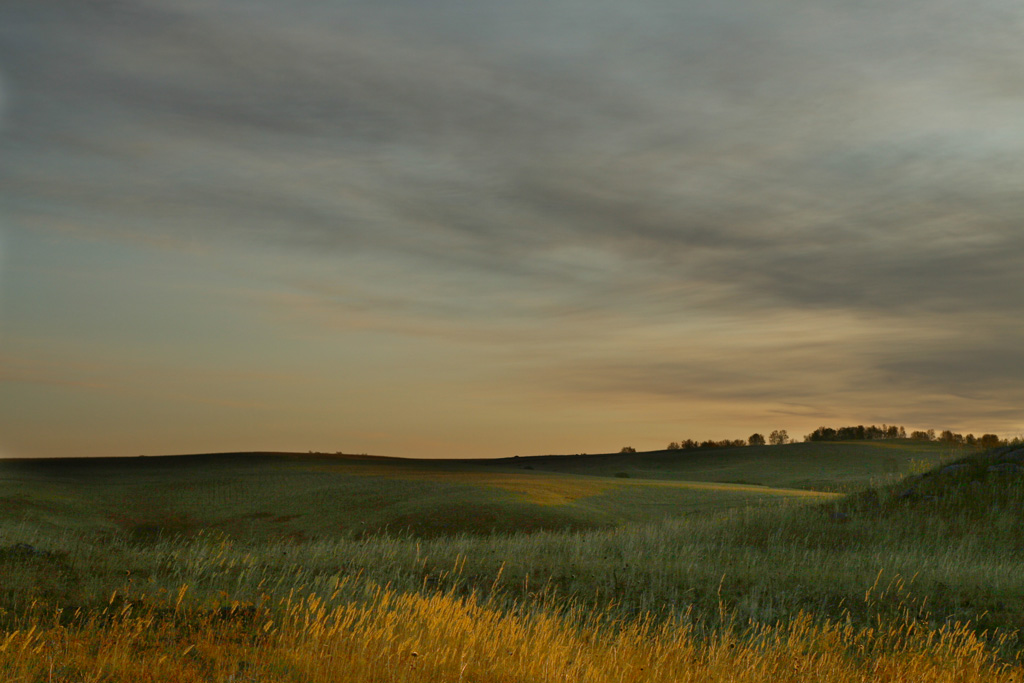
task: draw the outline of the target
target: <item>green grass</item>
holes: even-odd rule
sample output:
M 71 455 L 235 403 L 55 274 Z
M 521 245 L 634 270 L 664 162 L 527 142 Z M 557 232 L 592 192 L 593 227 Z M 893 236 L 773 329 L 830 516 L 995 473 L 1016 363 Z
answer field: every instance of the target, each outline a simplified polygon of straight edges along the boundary
M 647 452 L 632 454 L 611 454 L 509 458 L 489 462 L 485 466 L 608 477 L 621 473 L 633 478 L 746 483 L 783 488 L 798 488 L 845 492 L 871 485 L 888 483 L 901 477 L 971 453 L 979 452 L 976 448 L 938 443 L 907 440 L 818 442 L 773 446 Z
M 0 475 L 0 623 L 17 627 L 33 603 L 65 609 L 107 609 L 112 596 L 162 608 L 185 584 L 195 610 L 215 611 L 236 604 L 262 604 L 295 594 L 327 596 L 338 605 L 360 600 L 367 586 L 387 585 L 398 594 L 479 596 L 496 609 L 542 613 L 573 607 L 617 619 L 680 619 L 700 637 L 711 637 L 730 624 L 790 624 L 806 615 L 865 628 L 913 622 L 931 629 L 964 622 L 1011 660 L 1022 647 L 1013 632 L 1024 622 L 1024 475 L 1005 466 L 1022 451 L 960 452 L 963 468 L 945 469 L 948 458 L 958 456 L 933 445 L 800 444 L 766 449 L 527 459 L 499 462 L 419 461 L 274 455 L 52 463 L 5 462 Z M 855 489 L 846 495 L 768 487 L 804 481 L 812 462 L 826 489 Z M 876 473 L 888 451 L 898 454 L 895 469 L 914 474 Z M 869 466 L 843 457 L 868 452 Z M 630 465 L 624 459 L 636 459 L 627 478 L 613 476 Z
M 0 510 L 6 518 L 46 527 L 124 533 L 137 542 L 196 534 L 200 529 L 216 530 L 236 540 L 294 540 L 408 533 L 422 537 L 470 533 L 503 533 L 606 528 L 629 522 L 643 522 L 686 513 L 743 506 L 764 498 L 806 497 L 807 493 L 762 486 L 711 482 L 699 472 L 694 483 L 682 481 L 678 476 L 642 478 L 638 472 L 626 480 L 598 470 L 590 473 L 531 470 L 488 461 L 424 461 L 383 458 L 273 454 L 226 454 L 206 456 L 46 461 L 8 461 L 0 463 Z

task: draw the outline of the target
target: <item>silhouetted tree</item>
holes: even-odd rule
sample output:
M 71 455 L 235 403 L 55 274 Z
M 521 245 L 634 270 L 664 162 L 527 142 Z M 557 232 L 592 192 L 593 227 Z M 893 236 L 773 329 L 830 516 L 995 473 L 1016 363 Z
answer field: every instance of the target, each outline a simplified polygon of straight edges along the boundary
M 837 430 L 822 425 L 813 432 L 805 437 L 805 441 L 826 441 L 835 440 L 837 436 Z
M 874 440 L 887 439 L 906 438 L 906 433 L 903 427 L 884 424 L 880 427 L 875 425 L 865 426 L 861 425 L 841 427 L 837 429 L 825 426 L 820 427 L 810 434 L 805 436 L 804 440 L 809 442 L 818 441 Z
M 789 436 L 786 430 L 776 430 L 771 433 L 769 437 L 769 441 L 771 445 L 782 445 L 789 442 Z
M 965 443 L 965 437 L 959 433 L 954 433 L 950 430 L 944 430 L 940 433 L 939 440 L 945 443 L 956 444 L 961 444 Z
M 762 446 L 766 444 L 766 440 L 763 434 L 758 433 L 754 433 L 749 437 L 747 441 L 750 446 Z
M 619 453 L 628 454 L 636 453 L 636 449 L 632 447 L 628 446 L 623 446 Z

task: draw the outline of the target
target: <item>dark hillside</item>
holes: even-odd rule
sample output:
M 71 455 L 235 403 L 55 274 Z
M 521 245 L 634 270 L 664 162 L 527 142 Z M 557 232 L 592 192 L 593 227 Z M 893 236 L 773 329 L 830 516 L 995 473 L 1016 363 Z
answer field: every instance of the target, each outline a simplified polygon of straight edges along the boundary
M 807 497 L 807 493 L 768 487 L 681 481 L 667 477 L 647 479 L 520 469 L 491 461 L 423 460 L 335 454 L 259 452 L 147 457 L 0 461 L 0 507 L 12 520 L 54 528 L 69 527 L 127 534 L 132 540 L 149 542 L 171 536 L 191 537 L 207 529 L 238 539 L 264 540 L 351 537 L 388 533 L 427 537 L 456 534 L 603 528 L 634 521 L 645 521 L 680 514 L 746 505 L 765 498 Z
M 851 491 L 875 483 L 882 483 L 981 450 L 973 447 L 902 439 L 898 440 L 799 443 L 780 446 L 757 446 L 684 450 L 670 450 L 630 453 L 540 456 L 481 461 L 492 467 L 511 467 L 523 470 L 559 472 L 590 476 L 613 476 L 621 474 L 639 478 L 755 484 L 789 488 L 802 488 L 830 491 Z

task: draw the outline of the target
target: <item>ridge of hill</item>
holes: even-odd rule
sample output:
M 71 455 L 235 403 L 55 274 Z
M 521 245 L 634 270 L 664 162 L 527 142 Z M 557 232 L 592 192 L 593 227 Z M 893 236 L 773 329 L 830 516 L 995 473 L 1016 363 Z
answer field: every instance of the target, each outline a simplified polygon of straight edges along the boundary
M 130 538 L 145 542 L 176 535 L 190 536 L 210 528 L 233 538 L 257 540 L 356 537 L 386 533 L 412 534 L 420 537 L 566 529 L 591 529 L 740 507 L 767 500 L 820 500 L 919 471 L 963 454 L 937 445 L 906 441 L 795 444 L 779 446 L 513 458 L 428 460 L 347 454 L 257 452 L 111 458 L 74 458 L 0 461 L 0 515 L 38 525 L 128 534 Z
M 689 450 L 664 450 L 630 453 L 551 455 L 510 458 L 487 461 L 492 466 L 507 466 L 520 469 L 571 474 L 605 476 L 625 475 L 645 479 L 673 479 L 754 484 L 777 487 L 832 491 L 850 491 L 928 469 L 932 466 L 980 451 L 977 447 L 901 439 L 897 440 L 817 442 L 796 443 L 779 446 L 750 446 L 727 448 L 701 448 Z

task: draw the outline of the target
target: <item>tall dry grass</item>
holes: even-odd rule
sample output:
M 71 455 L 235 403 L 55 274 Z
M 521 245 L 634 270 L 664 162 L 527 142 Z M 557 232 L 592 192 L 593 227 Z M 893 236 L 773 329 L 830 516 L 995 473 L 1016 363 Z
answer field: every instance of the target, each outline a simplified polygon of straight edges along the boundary
M 184 590 L 164 604 L 112 600 L 105 608 L 69 616 L 51 613 L 25 614 L 23 627 L 0 638 L 0 678 L 5 681 L 85 683 L 163 681 L 217 683 L 281 683 L 416 682 L 535 683 L 551 681 L 610 682 L 647 681 L 761 683 L 765 681 L 967 683 L 1023 681 L 1024 669 L 1017 663 L 999 662 L 991 647 L 964 623 L 931 628 L 906 611 L 903 618 L 865 628 L 804 614 L 783 624 L 731 624 L 700 637 L 686 615 L 666 620 L 611 618 L 609 612 L 535 604 L 509 609 L 490 600 L 444 593 L 426 595 L 366 584 L 358 587 L 364 599 L 331 606 L 331 597 L 294 593 L 274 605 L 235 604 L 231 608 L 212 610 L 183 598 Z

